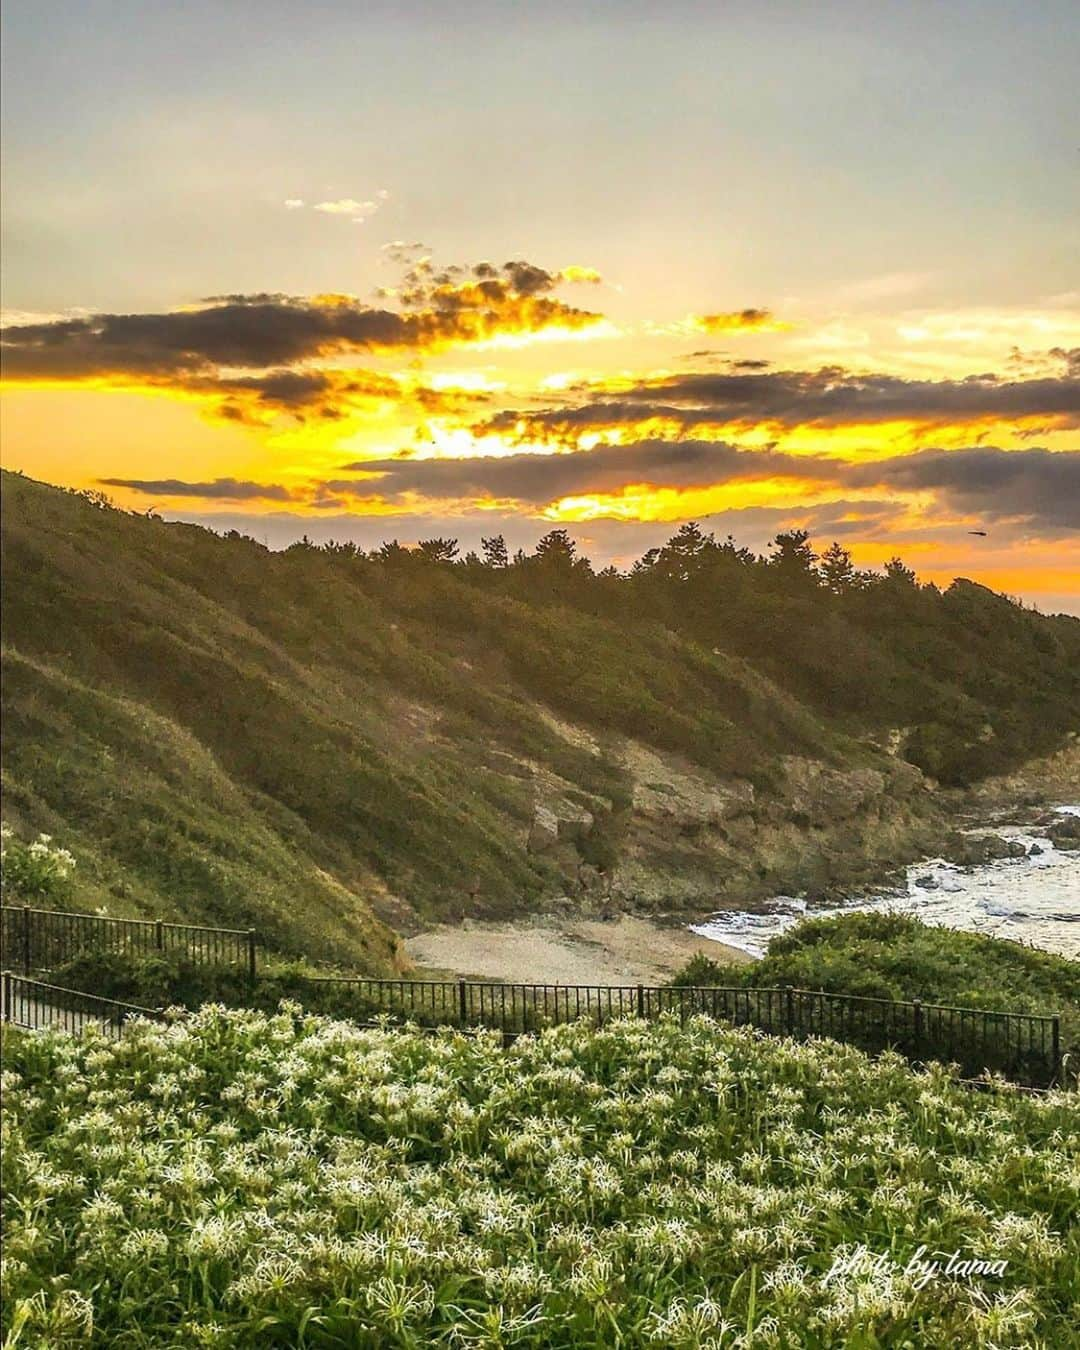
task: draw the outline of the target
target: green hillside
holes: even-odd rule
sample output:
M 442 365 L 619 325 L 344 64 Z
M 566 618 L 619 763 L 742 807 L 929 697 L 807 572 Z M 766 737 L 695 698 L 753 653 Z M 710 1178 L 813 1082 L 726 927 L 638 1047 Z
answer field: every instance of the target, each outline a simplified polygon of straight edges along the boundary
M 1043 618 L 966 583 L 941 597 L 890 576 L 871 604 L 862 587 L 843 596 L 787 567 L 716 552 L 675 574 L 661 555 L 627 578 L 595 574 L 554 536 L 537 553 L 502 568 L 436 545 L 363 557 L 350 547 L 269 552 L 252 540 L 117 511 L 83 496 L 4 474 L 4 817 L 23 835 L 45 829 L 78 856 L 75 904 L 262 928 L 281 949 L 336 956 L 376 971 L 395 962 L 393 929 L 434 914 L 503 913 L 622 877 L 621 886 L 713 886 L 781 883 L 793 858 L 816 857 L 808 829 L 822 838 L 819 860 L 838 851 L 829 816 L 846 810 L 850 837 L 900 840 L 901 826 L 925 813 L 916 771 L 878 748 L 890 728 L 904 725 L 913 758 L 952 781 L 1008 766 L 1059 741 L 1080 719 L 1080 621 Z M 654 805 L 668 791 L 677 807 Z

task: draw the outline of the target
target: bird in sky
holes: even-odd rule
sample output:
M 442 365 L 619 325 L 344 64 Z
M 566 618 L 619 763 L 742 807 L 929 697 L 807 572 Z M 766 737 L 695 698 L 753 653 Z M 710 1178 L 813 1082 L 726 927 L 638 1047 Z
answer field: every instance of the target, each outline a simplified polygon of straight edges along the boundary
M 987 537 L 987 531 L 981 530 L 969 530 L 968 534 L 983 537 Z

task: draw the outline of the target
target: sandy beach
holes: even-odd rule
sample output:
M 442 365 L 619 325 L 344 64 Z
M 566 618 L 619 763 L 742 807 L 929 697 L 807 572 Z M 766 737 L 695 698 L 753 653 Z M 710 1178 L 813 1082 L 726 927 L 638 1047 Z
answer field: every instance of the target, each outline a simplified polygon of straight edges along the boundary
M 660 925 L 639 917 L 623 916 L 612 921 L 535 919 L 513 922 L 491 923 L 466 920 L 463 924 L 439 926 L 406 940 L 408 955 L 422 965 L 467 976 L 511 982 L 585 984 L 664 984 L 698 952 L 717 960 L 744 962 L 754 959 L 738 949 L 679 928 Z

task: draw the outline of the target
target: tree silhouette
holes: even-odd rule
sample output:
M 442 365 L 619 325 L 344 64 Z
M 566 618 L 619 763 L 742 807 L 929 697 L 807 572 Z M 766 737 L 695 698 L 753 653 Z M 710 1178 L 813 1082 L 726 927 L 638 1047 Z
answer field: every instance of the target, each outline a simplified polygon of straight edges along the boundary
M 686 522 L 660 551 L 656 566 L 666 579 L 674 581 L 687 581 L 701 569 L 707 556 L 715 549 L 715 538 L 710 534 L 705 534 L 695 522 Z
M 556 529 L 543 536 L 538 542 L 534 557 L 545 566 L 569 571 L 576 562 L 576 544 L 565 529 Z
M 451 563 L 455 561 L 459 551 L 459 546 L 457 540 L 443 537 L 436 537 L 419 541 L 418 551 L 425 560 L 434 563 Z
M 917 580 L 914 570 L 906 566 L 900 558 L 895 556 L 885 564 L 885 572 L 887 580 L 897 586 L 917 587 Z
M 800 529 L 778 533 L 772 543 L 773 551 L 768 560 L 778 579 L 799 589 L 809 586 L 816 586 L 818 580 L 815 568 L 817 556 L 810 545 L 808 532 Z
M 841 594 L 851 589 L 856 583 L 857 575 L 850 553 L 835 541 L 821 555 L 819 571 L 827 589 L 836 594 Z
M 506 568 L 509 564 L 509 555 L 505 539 L 501 534 L 488 538 L 482 538 L 481 544 L 484 564 L 491 568 Z

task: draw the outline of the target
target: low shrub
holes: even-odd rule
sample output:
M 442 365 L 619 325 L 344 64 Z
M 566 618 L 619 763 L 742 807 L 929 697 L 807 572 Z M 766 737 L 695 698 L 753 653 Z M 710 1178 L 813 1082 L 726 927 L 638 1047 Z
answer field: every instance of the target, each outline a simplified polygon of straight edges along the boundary
M 1066 1069 L 1075 1077 L 1080 1069 L 1080 962 L 1011 941 L 927 925 L 913 916 L 885 913 L 858 913 L 806 919 L 770 943 L 766 956 L 752 963 L 731 964 L 696 955 L 672 982 L 677 986 L 714 985 L 764 988 L 788 986 L 833 993 L 902 1000 L 920 999 L 925 1003 L 1045 1015 L 1060 1014 Z

